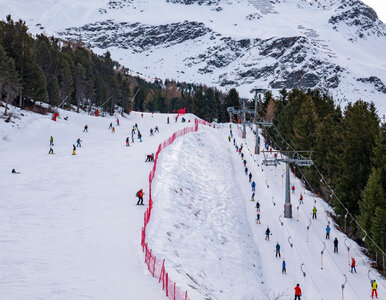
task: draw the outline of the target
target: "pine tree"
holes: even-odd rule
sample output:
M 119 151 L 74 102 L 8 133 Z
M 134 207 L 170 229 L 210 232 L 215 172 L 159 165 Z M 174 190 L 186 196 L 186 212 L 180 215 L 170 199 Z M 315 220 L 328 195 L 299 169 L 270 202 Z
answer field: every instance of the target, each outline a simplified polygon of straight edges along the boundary
M 362 101 L 358 101 L 353 105 L 349 104 L 346 109 L 345 115 L 343 121 L 343 126 L 341 150 L 337 159 L 339 163 L 340 173 L 336 190 L 341 200 L 351 213 L 355 215 L 359 212 L 358 202 L 360 198 L 360 193 L 365 186 L 371 170 L 371 157 L 375 141 L 375 137 L 378 132 L 379 120 L 376 114 L 374 105 Z M 338 214 L 342 209 L 337 204 Z
M 379 247 L 381 248 L 383 252 L 386 252 L 386 220 L 385 216 L 386 214 L 386 206 L 384 205 L 381 207 L 376 207 L 373 219 L 373 222 L 371 230 L 371 234 L 372 238 Z M 378 247 L 377 247 L 370 242 L 368 242 L 368 246 L 369 245 L 371 249 L 377 253 L 379 258 L 381 258 L 383 254 L 382 253 Z M 379 266 L 384 267 L 382 259 L 379 262 Z
M 6 56 L 6 54 L 3 48 L 0 43 L 0 98 L 3 94 L 5 99 L 6 104 L 5 113 L 3 114 L 7 115 L 8 104 L 12 103 L 12 100 L 17 96 L 21 89 L 21 85 L 19 76 L 16 70 L 13 60 Z
M 49 100 L 49 104 L 53 106 L 58 106 L 60 103 L 60 90 L 58 81 L 56 77 L 51 75 L 48 80 L 47 87 L 48 94 Z
M 361 199 L 359 203 L 360 213 L 360 223 L 363 228 L 369 233 L 371 232 L 373 219 L 374 217 L 375 208 L 384 203 L 384 194 L 379 173 L 376 169 L 373 169 L 370 176 L 364 189 L 361 193 Z

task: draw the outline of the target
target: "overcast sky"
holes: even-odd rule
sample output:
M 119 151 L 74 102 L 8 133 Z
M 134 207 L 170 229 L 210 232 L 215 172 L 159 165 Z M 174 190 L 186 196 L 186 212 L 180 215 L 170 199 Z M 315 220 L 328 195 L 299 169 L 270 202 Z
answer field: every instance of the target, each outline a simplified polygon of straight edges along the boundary
M 377 14 L 379 19 L 384 23 L 386 24 L 386 0 L 362 0 L 362 2 L 363 2 L 371 7 L 375 10 Z

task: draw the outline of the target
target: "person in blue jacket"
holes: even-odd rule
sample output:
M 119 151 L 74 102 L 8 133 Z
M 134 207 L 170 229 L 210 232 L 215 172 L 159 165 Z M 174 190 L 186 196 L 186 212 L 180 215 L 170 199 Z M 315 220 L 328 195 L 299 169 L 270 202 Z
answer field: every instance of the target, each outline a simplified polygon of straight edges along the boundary
M 331 230 L 329 226 L 330 225 L 327 225 L 326 230 L 326 239 L 330 239 L 330 230 Z
M 255 181 L 252 181 L 251 188 L 252 186 L 252 192 L 256 192 L 255 191 L 256 184 Z
M 285 274 L 286 274 L 286 263 L 284 259 L 283 258 L 282 267 L 282 273 Z

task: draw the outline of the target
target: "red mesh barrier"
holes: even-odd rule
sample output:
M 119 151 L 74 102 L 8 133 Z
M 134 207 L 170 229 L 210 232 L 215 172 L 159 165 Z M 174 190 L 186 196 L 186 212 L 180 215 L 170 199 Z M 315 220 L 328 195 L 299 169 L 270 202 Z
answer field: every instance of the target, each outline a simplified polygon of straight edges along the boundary
M 146 241 L 146 228 L 151 216 L 152 206 L 153 208 L 152 189 L 152 182 L 155 176 L 155 173 L 157 166 L 158 157 L 160 153 L 164 148 L 173 143 L 176 138 L 190 132 L 194 132 L 198 130 L 198 124 L 201 124 L 216 127 L 206 121 L 195 118 L 195 127 L 186 127 L 176 132 L 161 144 L 159 146 L 155 156 L 153 168 L 149 175 L 149 205 L 144 214 L 144 225 L 141 232 L 141 244 L 143 251 L 145 254 L 145 263 L 147 264 L 149 272 L 162 283 L 162 288 L 165 292 L 165 294 L 169 299 L 176 300 L 186 300 L 190 299 L 187 294 L 187 291 L 182 291 L 168 275 L 165 268 L 165 260 L 156 259 L 156 257 Z

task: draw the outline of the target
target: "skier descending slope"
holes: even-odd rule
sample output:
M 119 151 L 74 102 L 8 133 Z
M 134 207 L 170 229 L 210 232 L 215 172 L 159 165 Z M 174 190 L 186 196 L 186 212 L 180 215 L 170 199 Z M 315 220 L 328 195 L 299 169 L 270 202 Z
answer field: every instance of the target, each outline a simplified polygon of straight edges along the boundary
M 294 300 L 298 300 L 297 299 L 301 300 L 301 298 L 300 298 L 302 294 L 301 288 L 300 287 L 298 283 L 294 289 L 295 291 L 295 296 Z
M 143 189 L 140 189 L 136 194 L 137 198 L 138 196 L 138 201 L 136 205 L 144 205 L 143 201 L 143 197 L 144 193 L 143 194 Z
M 251 185 L 252 189 L 252 192 L 256 192 L 255 191 L 256 184 L 254 180 Z
M 329 225 L 327 225 L 326 230 L 326 239 L 330 240 L 328 239 L 330 239 L 330 235 L 331 227 L 330 229 Z
M 284 259 L 283 258 L 282 267 L 282 273 L 285 274 L 286 274 L 286 263 Z

